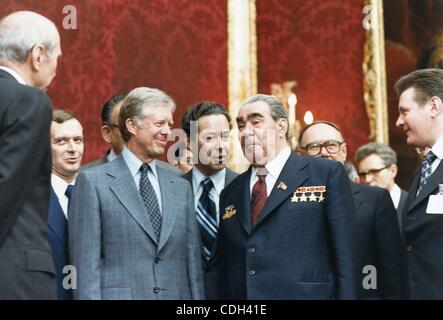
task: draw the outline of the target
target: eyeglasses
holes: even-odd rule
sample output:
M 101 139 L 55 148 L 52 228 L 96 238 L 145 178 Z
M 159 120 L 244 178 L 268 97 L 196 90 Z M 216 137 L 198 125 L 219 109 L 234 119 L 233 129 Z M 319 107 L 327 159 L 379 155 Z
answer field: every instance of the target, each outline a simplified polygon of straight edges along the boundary
M 315 156 L 320 154 L 323 147 L 330 153 L 333 154 L 337 153 L 340 149 L 341 145 L 345 142 L 341 142 L 336 140 L 328 140 L 323 143 L 312 143 L 308 144 L 304 147 L 300 148 L 306 150 L 307 154 L 311 156 Z
M 358 176 L 361 178 L 365 178 L 366 176 L 370 175 L 372 176 L 377 174 L 383 170 L 384 170 L 390 167 L 391 166 L 385 166 L 385 167 L 377 169 L 371 169 L 365 172 L 358 172 Z

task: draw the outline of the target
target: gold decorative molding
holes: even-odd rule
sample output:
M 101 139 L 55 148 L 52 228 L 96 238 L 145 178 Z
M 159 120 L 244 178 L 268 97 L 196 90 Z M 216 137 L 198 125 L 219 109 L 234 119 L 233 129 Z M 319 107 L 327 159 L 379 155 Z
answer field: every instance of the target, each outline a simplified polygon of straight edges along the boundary
M 257 93 L 257 69 L 256 4 L 255 0 L 228 0 L 228 88 L 229 112 L 233 120 L 237 117 L 240 103 L 248 97 Z M 242 150 L 237 137 L 238 129 L 234 120 L 231 141 L 231 159 L 229 167 L 235 171 L 240 172 L 244 171 L 249 165 L 248 161 L 244 158 Z
M 374 141 L 389 144 L 388 110 L 387 107 L 385 47 L 383 12 L 383 0 L 365 0 L 365 6 L 362 13 L 368 14 L 363 21 L 363 26 L 366 31 L 366 42 L 364 48 L 363 70 L 364 78 L 364 100 L 369 120 L 370 133 L 368 137 L 369 141 Z

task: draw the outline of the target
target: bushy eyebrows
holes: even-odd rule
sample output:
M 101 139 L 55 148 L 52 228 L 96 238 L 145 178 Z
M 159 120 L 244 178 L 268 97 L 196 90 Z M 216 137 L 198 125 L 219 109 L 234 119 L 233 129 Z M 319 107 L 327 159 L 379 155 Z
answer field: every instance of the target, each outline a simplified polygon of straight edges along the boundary
M 264 118 L 264 115 L 260 113 L 256 112 L 254 113 L 249 114 L 246 118 L 246 120 L 250 120 L 254 118 Z M 236 120 L 238 122 L 243 122 L 245 121 L 243 117 L 237 117 Z

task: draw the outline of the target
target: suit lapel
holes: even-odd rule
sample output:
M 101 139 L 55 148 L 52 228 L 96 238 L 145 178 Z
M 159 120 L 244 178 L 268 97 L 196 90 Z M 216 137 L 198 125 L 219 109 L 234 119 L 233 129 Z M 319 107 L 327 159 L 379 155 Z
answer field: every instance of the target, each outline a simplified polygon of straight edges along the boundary
M 63 247 L 67 247 L 67 220 L 60 205 L 57 197 L 54 191 L 51 186 L 50 203 L 50 208 L 48 218 L 48 226 L 54 233 L 62 245 Z
M 429 178 L 427 182 L 417 197 L 413 200 L 411 205 L 408 210 L 409 212 L 425 199 L 437 189 L 439 183 L 443 182 L 443 161 L 441 161 L 439 165 L 433 174 Z M 418 181 L 419 180 L 415 181 L 415 186 L 409 196 L 415 197 L 417 190 L 418 185 Z M 418 180 L 421 174 L 417 174 Z
M 250 169 L 239 177 L 239 178 L 233 186 L 233 190 L 231 194 L 231 200 L 237 212 L 237 218 L 239 219 L 240 223 L 249 236 L 252 232 L 251 209 L 250 200 L 250 185 L 251 167 Z M 224 212 L 225 208 L 220 208 L 221 222 Z
M 159 252 L 163 246 L 164 246 L 170 236 L 177 218 L 177 213 L 176 203 L 174 200 L 174 195 L 179 194 L 184 191 L 176 187 L 173 177 L 171 177 L 167 171 L 157 165 L 157 171 L 160 187 L 162 198 L 162 224 L 159 243 L 158 250 Z
M 257 226 L 277 207 L 286 199 L 293 194 L 296 189 L 303 184 L 308 177 L 306 170 L 308 163 L 307 159 L 295 155 L 292 152 L 289 158 L 283 168 L 266 202 L 265 206 L 260 214 L 256 224 Z M 281 182 L 287 186 L 286 190 L 278 187 Z
M 227 168 L 226 167 L 225 183 L 225 187 L 231 183 L 238 175 L 229 169 Z
M 122 156 L 119 156 L 118 158 L 111 162 L 112 166 L 111 165 L 108 171 L 108 175 L 115 177 L 114 183 L 110 186 L 111 190 L 131 215 L 139 224 L 145 232 L 149 235 L 153 242 L 157 243 L 157 238 L 153 229 L 147 213 L 134 180 Z
M 358 185 L 355 183 L 351 183 L 351 187 L 353 196 L 353 201 L 356 213 L 364 202 L 364 198 L 360 196 L 360 190 L 358 189 Z

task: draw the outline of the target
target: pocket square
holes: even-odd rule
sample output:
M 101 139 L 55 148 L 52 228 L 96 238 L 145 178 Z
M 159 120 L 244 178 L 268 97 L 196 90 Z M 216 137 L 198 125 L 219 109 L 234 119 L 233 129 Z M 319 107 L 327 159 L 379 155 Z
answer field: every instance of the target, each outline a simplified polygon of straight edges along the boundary
M 321 203 L 325 201 L 326 186 L 308 186 L 304 187 L 300 187 L 294 191 L 293 195 L 291 198 L 291 202 L 317 202 Z
M 235 215 L 236 214 L 236 210 L 234 206 L 232 205 L 231 205 L 227 207 L 226 206 L 225 211 L 222 217 L 223 220 L 228 219 Z

